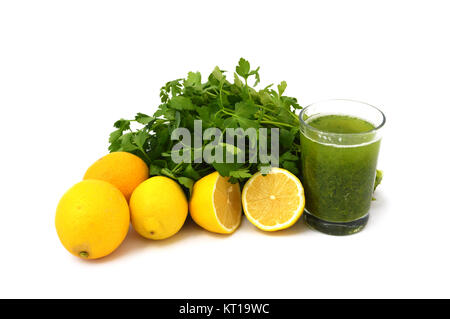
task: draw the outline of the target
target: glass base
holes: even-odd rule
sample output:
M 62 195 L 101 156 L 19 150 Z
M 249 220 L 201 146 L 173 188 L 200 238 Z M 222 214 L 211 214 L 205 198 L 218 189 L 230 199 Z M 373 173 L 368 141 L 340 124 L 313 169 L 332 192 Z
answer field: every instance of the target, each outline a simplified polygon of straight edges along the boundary
M 326 234 L 338 236 L 342 236 L 354 234 L 361 231 L 367 223 L 369 218 L 369 214 L 357 220 L 349 222 L 331 222 L 320 219 L 312 215 L 305 210 L 305 221 L 307 225 L 316 230 Z

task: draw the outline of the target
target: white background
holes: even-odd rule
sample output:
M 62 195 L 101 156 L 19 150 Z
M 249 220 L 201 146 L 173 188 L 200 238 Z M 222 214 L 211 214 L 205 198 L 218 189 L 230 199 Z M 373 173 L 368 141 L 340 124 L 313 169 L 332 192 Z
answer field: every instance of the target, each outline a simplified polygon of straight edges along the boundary
M 230 297 L 238 298 L 393 297 L 450 297 L 450 256 L 449 251 L 450 227 L 448 153 L 450 68 L 449 9 L 445 1 L 183 1 L 22 1 L 1 1 L 0 8 L 0 110 L 1 118 L 0 195 L 0 297 L 103 297 L 165 298 Z M 159 102 L 159 89 L 166 81 L 185 76 L 188 71 L 201 71 L 205 76 L 216 64 L 231 72 L 241 56 L 247 58 L 253 66 L 261 66 L 262 85 L 287 80 L 287 94 L 297 97 L 302 105 L 329 98 L 350 98 L 364 101 L 380 107 L 388 117 L 379 162 L 386 176 L 376 193 L 369 224 L 363 232 L 349 237 L 332 237 L 307 229 L 302 220 L 289 230 L 273 234 L 263 233 L 245 221 L 234 235 L 220 236 L 202 230 L 191 221 L 173 238 L 158 242 L 142 239 L 132 231 L 116 253 L 97 261 L 84 261 L 70 255 L 59 242 L 54 226 L 55 207 L 63 193 L 81 179 L 88 166 L 107 152 L 107 140 L 114 121 L 122 117 L 132 117 L 136 112 L 153 113 Z

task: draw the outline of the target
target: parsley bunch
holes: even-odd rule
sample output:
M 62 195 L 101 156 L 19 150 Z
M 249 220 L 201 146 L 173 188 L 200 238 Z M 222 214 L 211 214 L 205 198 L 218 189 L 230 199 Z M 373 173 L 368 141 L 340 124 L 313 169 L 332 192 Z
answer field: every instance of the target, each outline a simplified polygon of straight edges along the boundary
M 109 136 L 109 152 L 124 151 L 132 153 L 143 159 L 150 167 L 150 175 L 164 175 L 176 180 L 190 190 L 195 181 L 216 170 L 223 176 L 229 176 L 232 182 L 243 182 L 258 170 L 263 163 L 250 163 L 246 155 L 247 163 L 193 163 L 174 163 L 171 158 L 172 147 L 178 142 L 169 139 L 174 129 L 181 127 L 187 128 L 193 133 L 195 120 L 202 120 L 202 128 L 217 127 L 223 132 L 227 128 L 241 128 L 245 130 L 249 128 L 279 128 L 280 166 L 298 175 L 300 166 L 299 159 L 300 148 L 299 133 L 299 120 L 295 110 L 301 108 L 295 98 L 283 95 L 287 85 L 283 80 L 274 90 L 271 84 L 260 90 L 254 89 L 260 81 L 259 68 L 252 70 L 248 61 L 241 58 L 235 70 L 233 83 L 227 80 L 224 71 L 216 67 L 208 77 L 206 82 L 202 82 L 201 73 L 190 71 L 185 79 L 180 78 L 166 83 L 160 90 L 161 103 L 158 109 L 152 116 L 139 113 L 132 120 L 121 119 L 114 123 L 115 130 Z M 224 146 L 225 152 L 236 154 L 239 150 L 228 144 Z M 203 141 L 202 150 L 207 144 L 211 141 Z M 250 79 L 255 84 L 249 85 Z M 253 144 L 259 141 L 248 141 Z

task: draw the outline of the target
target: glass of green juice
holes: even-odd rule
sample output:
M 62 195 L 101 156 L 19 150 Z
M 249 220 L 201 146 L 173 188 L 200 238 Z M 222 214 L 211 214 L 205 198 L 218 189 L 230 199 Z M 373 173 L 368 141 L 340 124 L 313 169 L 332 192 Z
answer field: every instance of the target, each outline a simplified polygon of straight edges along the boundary
M 301 166 L 301 178 L 305 191 L 306 200 L 305 215 L 305 221 L 311 227 L 326 234 L 337 235 L 348 235 L 361 231 L 367 224 L 376 175 L 377 161 L 380 145 L 382 129 L 385 122 L 385 115 L 377 108 L 366 103 L 350 100 L 338 99 L 324 101 L 312 104 L 303 109 L 300 114 Z

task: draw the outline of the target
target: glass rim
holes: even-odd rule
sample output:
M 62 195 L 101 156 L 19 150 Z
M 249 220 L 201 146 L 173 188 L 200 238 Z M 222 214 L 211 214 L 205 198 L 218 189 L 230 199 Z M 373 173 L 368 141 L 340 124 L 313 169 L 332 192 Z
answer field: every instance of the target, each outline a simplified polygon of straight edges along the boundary
M 304 125 L 309 129 L 316 132 L 323 133 L 327 135 L 338 136 L 359 136 L 367 134 L 373 133 L 381 129 L 384 125 L 386 121 L 386 118 L 383 112 L 377 107 L 368 103 L 356 100 L 350 99 L 327 99 L 316 102 L 312 103 L 307 106 L 303 108 L 299 114 L 300 123 Z M 371 130 L 366 132 L 356 133 L 337 133 L 324 131 L 316 128 L 310 125 L 303 120 L 302 116 L 306 110 L 310 107 L 322 103 L 327 102 L 331 102 L 333 101 L 345 101 L 355 103 L 363 104 L 368 106 L 374 109 L 380 113 L 382 117 L 382 121 L 378 126 Z

